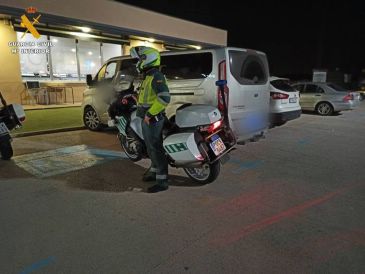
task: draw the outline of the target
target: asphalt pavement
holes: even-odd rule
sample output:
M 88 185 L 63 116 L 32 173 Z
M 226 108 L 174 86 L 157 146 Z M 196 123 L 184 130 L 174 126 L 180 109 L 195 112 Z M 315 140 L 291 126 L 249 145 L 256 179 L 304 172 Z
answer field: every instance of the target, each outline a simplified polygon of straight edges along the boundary
M 141 177 L 149 161 L 133 163 L 127 160 L 122 152 L 114 131 L 92 132 L 85 130 L 16 138 L 13 143 L 16 156 L 12 161 L 0 161 L 0 273 L 365 273 L 365 103 L 358 108 L 332 117 L 322 117 L 307 113 L 298 119 L 268 131 L 265 139 L 242 146 L 232 152 L 230 161 L 222 166 L 220 177 L 212 184 L 200 185 L 192 183 L 181 170 L 171 169 L 170 187 L 168 191 L 155 194 L 146 194 L 147 184 L 142 182 Z

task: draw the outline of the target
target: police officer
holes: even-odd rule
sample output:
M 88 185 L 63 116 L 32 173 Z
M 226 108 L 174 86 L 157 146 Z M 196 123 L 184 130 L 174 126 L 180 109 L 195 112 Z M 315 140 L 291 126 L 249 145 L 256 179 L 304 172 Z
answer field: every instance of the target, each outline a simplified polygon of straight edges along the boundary
M 156 181 L 156 184 L 148 188 L 148 192 L 153 193 L 168 189 L 168 164 L 163 146 L 162 132 L 164 124 L 165 113 L 165 109 L 170 101 L 170 93 L 164 75 L 159 71 L 160 61 L 160 54 L 156 49 L 148 47 L 140 46 L 131 49 L 131 56 L 139 59 L 136 65 L 138 71 L 143 74 L 144 78 L 140 88 L 138 100 L 137 116 L 142 117 L 142 131 L 148 154 L 151 160 L 151 165 L 143 177 L 143 181 Z

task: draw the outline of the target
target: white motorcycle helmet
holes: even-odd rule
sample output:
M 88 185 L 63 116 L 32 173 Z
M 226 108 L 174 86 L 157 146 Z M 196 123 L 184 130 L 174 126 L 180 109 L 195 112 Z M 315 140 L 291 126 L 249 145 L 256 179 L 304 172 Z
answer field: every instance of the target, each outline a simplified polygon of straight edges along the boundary
M 138 58 L 138 63 L 137 61 L 136 67 L 138 72 L 141 73 L 147 69 L 152 67 L 156 67 L 160 66 L 160 55 L 158 51 L 159 50 L 154 49 L 154 48 L 142 46 L 137 46 L 139 47 L 135 47 L 131 48 L 130 53 L 133 58 Z

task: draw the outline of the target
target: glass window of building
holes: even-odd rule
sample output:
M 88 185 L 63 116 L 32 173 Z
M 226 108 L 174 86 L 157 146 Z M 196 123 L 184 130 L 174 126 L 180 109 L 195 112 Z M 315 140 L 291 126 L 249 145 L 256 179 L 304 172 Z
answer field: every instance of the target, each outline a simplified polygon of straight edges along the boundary
M 122 55 L 122 49 L 121 45 L 113 44 L 103 43 L 101 48 L 102 50 L 103 62 L 105 62 L 109 59 L 113 57 L 120 56 Z
M 48 78 L 50 75 L 48 63 L 48 55 L 45 51 L 49 48 L 46 46 L 38 46 L 38 43 L 47 42 L 47 36 L 42 35 L 39 39 L 34 38 L 33 35 L 28 33 L 23 36 L 24 33 L 20 32 L 17 32 L 17 41 L 20 42 L 34 43 L 34 46 L 18 47 L 19 51 L 21 71 L 22 77 L 41 78 Z M 36 52 L 36 50 L 41 50 L 45 52 Z
M 51 48 L 52 66 L 53 70 L 53 75 L 54 79 L 59 79 L 63 80 L 70 79 L 78 79 L 77 61 L 76 54 L 76 44 L 75 39 L 67 38 L 55 37 L 51 37 L 51 41 L 53 46 Z
M 80 77 L 85 78 L 87 74 L 95 75 L 98 71 L 99 70 L 101 65 L 100 44 L 99 42 L 85 41 L 79 41 L 78 44 L 78 54 L 80 65 Z

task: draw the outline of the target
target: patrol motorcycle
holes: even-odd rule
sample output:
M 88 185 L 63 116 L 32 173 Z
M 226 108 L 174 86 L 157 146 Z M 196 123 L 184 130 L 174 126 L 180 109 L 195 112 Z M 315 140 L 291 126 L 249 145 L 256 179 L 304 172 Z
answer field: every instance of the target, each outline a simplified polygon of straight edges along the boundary
M 229 126 L 227 116 L 227 110 L 223 116 L 217 108 L 209 105 L 186 105 L 181 107 L 177 110 L 174 123 L 165 119 L 165 126 L 163 132 L 163 145 L 168 162 L 170 166 L 178 168 L 183 168 L 185 172 L 192 180 L 202 184 L 212 182 L 219 176 L 221 163 L 228 158 L 228 154 L 235 146 L 236 140 L 232 131 Z M 136 115 L 137 104 L 136 99 L 136 93 L 131 93 L 131 86 L 126 93 L 122 91 L 118 92 L 117 100 L 113 111 L 116 113 L 114 123 L 108 124 L 111 126 L 115 125 L 119 131 L 118 136 L 122 147 L 127 157 L 131 160 L 135 162 L 148 157 L 147 151 L 142 132 L 142 119 Z M 225 82 L 217 82 L 223 96 Z
M 10 131 L 14 129 L 20 128 L 25 119 L 25 114 L 24 110 L 22 106 L 18 104 L 7 104 L 0 91 L 0 99 L 2 106 L 0 109 L 0 152 L 2 160 L 9 160 L 13 155 L 13 151 L 11 143 L 12 139 L 10 135 Z

